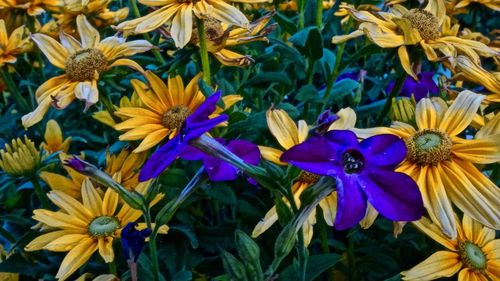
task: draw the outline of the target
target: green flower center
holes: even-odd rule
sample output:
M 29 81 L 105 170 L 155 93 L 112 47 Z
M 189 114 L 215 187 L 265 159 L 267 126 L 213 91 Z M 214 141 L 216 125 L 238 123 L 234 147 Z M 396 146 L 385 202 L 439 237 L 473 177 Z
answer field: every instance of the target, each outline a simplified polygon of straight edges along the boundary
M 413 136 L 405 140 L 408 151 L 407 158 L 414 163 L 422 165 L 435 165 L 440 162 L 451 159 L 452 146 L 452 142 L 450 138 L 447 134 L 435 129 L 426 129 L 419 132 Z
M 73 81 L 79 81 L 79 82 L 92 80 L 95 79 L 96 71 L 98 75 L 105 70 L 106 70 L 108 63 L 104 54 L 99 49 L 89 48 L 80 50 L 73 54 L 67 59 L 65 63 L 66 73 L 69 79 Z
M 183 105 L 176 105 L 169 110 L 164 114 L 162 119 L 162 123 L 166 128 L 171 129 L 176 129 L 180 128 L 182 124 L 185 120 L 191 113 L 190 109 L 187 107 Z
M 433 14 L 425 10 L 419 9 L 411 9 L 407 14 L 403 15 L 403 18 L 408 20 L 413 28 L 417 29 L 422 39 L 427 40 L 433 40 L 438 39 L 440 35 L 439 32 L 439 22 L 437 17 Z
M 93 221 L 89 224 L 88 229 L 89 234 L 95 237 L 109 236 L 113 234 L 116 230 L 120 228 L 120 224 L 118 220 L 114 217 L 108 216 L 99 216 L 92 220 Z
M 363 169 L 364 165 L 364 158 L 362 154 L 357 150 L 353 149 L 348 149 L 350 150 L 345 151 L 342 156 L 343 166 L 344 171 L 349 174 L 357 173 L 361 171 Z
M 470 241 L 465 241 L 459 245 L 461 259 L 464 264 L 469 268 L 475 270 L 484 270 L 487 265 L 487 261 L 486 256 L 481 249 L 481 248 L 476 245 Z

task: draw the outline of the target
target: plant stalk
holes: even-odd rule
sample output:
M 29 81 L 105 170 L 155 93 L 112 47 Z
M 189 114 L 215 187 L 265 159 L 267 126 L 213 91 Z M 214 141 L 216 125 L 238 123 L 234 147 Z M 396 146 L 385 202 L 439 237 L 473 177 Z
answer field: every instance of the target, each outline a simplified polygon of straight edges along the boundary
M 203 74 L 203 78 L 208 85 L 212 87 L 211 77 L 210 66 L 208 54 L 207 41 L 204 22 L 203 20 L 196 17 L 197 30 L 198 30 L 199 49 L 201 60 Z
M 8 89 L 14 99 L 19 106 L 20 107 L 19 109 L 23 112 L 29 112 L 30 108 L 27 102 L 22 95 L 17 86 L 13 80 L 12 77 L 6 68 L 1 68 L 0 71 L 1 76 L 3 81 L 5 82 Z
M 385 117 L 388 113 L 391 107 L 393 98 L 396 98 L 399 94 L 402 87 L 408 75 L 407 76 L 406 72 L 402 71 L 400 75 L 396 81 L 394 86 L 388 98 L 387 99 L 385 104 L 377 119 L 376 124 L 378 127 L 382 124 Z

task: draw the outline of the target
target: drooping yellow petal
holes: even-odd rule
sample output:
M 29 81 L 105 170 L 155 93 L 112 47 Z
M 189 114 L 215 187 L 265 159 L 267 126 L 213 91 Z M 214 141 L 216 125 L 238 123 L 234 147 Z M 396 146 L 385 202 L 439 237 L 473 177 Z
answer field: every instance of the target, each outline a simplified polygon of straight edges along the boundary
M 176 14 L 173 19 L 170 31 L 172 37 L 175 43 L 176 47 L 181 48 L 185 46 L 190 40 L 192 35 L 193 17 L 193 5 L 192 4 L 188 5 L 183 5 Z
M 455 136 L 462 132 L 472 121 L 483 100 L 484 100 L 484 96 L 475 93 L 471 91 L 465 90 L 460 93 L 455 100 L 448 110 L 445 114 L 439 128 L 441 130 L 448 133 L 451 136 Z
M 500 134 L 491 135 L 491 136 L 480 139 L 470 140 L 461 140 L 460 143 L 453 144 L 452 151 L 455 156 L 459 158 L 473 163 L 482 164 L 487 164 L 494 163 L 500 161 Z
M 332 123 L 328 129 L 328 131 L 333 130 L 343 130 L 350 129 L 354 128 L 356 123 L 357 117 L 355 111 L 351 108 L 347 107 L 349 108 L 344 108 L 338 111 L 336 114 L 339 118 Z
M 433 223 L 425 217 L 424 217 L 419 220 L 413 222 L 414 226 L 415 226 L 421 231 L 434 240 L 448 249 L 452 251 L 456 250 L 458 245 L 457 240 L 453 240 L 446 236 L 445 236 L 438 225 Z
M 408 75 L 412 76 L 412 78 L 418 81 L 418 77 L 417 76 L 414 72 L 412 66 L 412 64 L 409 57 L 407 49 L 405 45 L 403 45 L 398 48 L 398 55 L 402 66 L 405 71 Z
M 276 212 L 276 207 L 272 207 L 266 214 L 262 220 L 256 225 L 252 233 L 252 237 L 255 238 L 259 236 L 272 226 L 278 219 L 277 210 Z
M 55 276 L 60 280 L 65 280 L 79 268 L 88 261 L 97 248 L 97 244 L 94 238 L 88 238 L 82 239 L 80 243 L 70 251 L 65 257 L 61 263 L 59 270 Z
M 281 163 L 280 158 L 283 153 L 283 151 L 274 148 L 263 146 L 259 146 L 259 149 L 262 156 L 265 159 L 279 165 L 288 165 L 288 163 L 282 162 Z
M 297 144 L 299 144 L 298 133 L 298 129 L 295 123 L 285 111 L 280 109 L 269 109 L 266 113 L 267 120 L 268 126 L 271 132 L 283 148 L 288 149 Z
M 462 263 L 460 262 L 460 258 L 458 254 L 453 252 L 443 251 L 438 251 L 422 262 L 411 269 L 410 270 L 401 272 L 402 278 L 404 280 L 432 280 L 443 277 L 450 277 L 457 273 L 462 267 Z
M 49 61 L 55 66 L 61 69 L 65 69 L 65 64 L 67 59 L 69 55 L 66 49 L 58 42 L 54 39 L 44 34 L 38 33 L 31 36 L 32 39 L 46 56 Z
M 81 40 L 82 44 L 82 48 L 93 48 L 97 47 L 97 46 L 100 41 L 100 35 L 97 29 L 96 29 L 88 22 L 87 18 L 83 15 L 78 15 L 76 21 L 78 32 L 80 35 Z
M 82 241 L 82 239 L 89 238 L 88 234 L 84 233 L 86 234 L 67 234 L 60 236 L 53 240 L 51 242 L 44 246 L 44 249 L 51 251 L 58 252 L 65 252 L 69 251 Z
M 325 221 L 327 225 L 332 226 L 334 226 L 337 210 L 337 192 L 332 192 L 332 193 L 320 201 L 319 205 L 321 208 L 323 212 L 323 216 Z
M 58 238 L 68 234 L 76 233 L 80 232 L 77 230 L 56 230 L 58 231 L 53 231 L 39 236 L 31 241 L 28 245 L 25 246 L 24 250 L 27 251 L 35 251 L 43 249 L 46 245 Z M 81 230 L 80 233 L 86 233 L 85 230 Z
M 99 253 L 106 263 L 112 262 L 113 261 L 115 256 L 114 253 L 112 245 L 113 245 L 113 238 L 109 236 L 105 236 L 107 237 L 99 237 L 98 240 L 98 249 Z

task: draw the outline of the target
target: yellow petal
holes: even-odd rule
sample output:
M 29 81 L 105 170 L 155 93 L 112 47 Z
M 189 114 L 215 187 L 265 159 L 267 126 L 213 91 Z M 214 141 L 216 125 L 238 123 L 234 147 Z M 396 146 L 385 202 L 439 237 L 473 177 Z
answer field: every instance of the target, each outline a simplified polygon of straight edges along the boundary
M 256 225 L 252 233 L 252 237 L 255 238 L 259 236 L 272 226 L 278 219 L 277 210 L 276 212 L 276 207 L 272 207 L 266 214 L 264 218 Z
M 114 253 L 112 245 L 113 245 L 113 238 L 108 236 L 106 237 L 99 237 L 98 240 L 98 247 L 99 253 L 106 263 L 111 263 L 114 259 Z
M 404 40 L 406 45 L 414 45 L 422 41 L 422 39 L 417 29 L 413 28 L 409 20 L 405 18 L 392 18 L 393 22 L 395 22 L 403 33 L 404 35 Z
M 457 273 L 462 267 L 459 256 L 457 253 L 445 251 L 438 251 L 422 262 L 411 269 L 407 271 L 401 272 L 402 278 L 404 280 L 432 280 L 443 277 L 450 277 Z
M 133 152 L 137 153 L 145 151 L 154 146 L 163 140 L 171 130 L 167 129 L 161 129 L 147 135 L 137 148 Z
M 38 33 L 31 36 L 32 39 L 46 56 L 49 61 L 55 66 L 61 69 L 65 69 L 65 64 L 66 60 L 69 56 L 67 50 L 58 42 L 52 38 L 44 34 Z
M 365 34 L 364 33 L 362 30 L 356 30 L 351 33 L 346 35 L 339 35 L 333 36 L 331 40 L 332 44 L 339 44 L 355 38 L 359 37 Z
M 85 207 L 91 211 L 93 215 L 98 216 L 103 215 L 102 211 L 102 207 L 103 203 L 101 198 L 99 194 L 92 184 L 90 180 L 87 177 L 83 182 L 81 191 L 82 193 L 82 200 Z
M 448 237 L 444 235 L 439 226 L 433 223 L 425 217 L 421 219 L 413 222 L 414 226 L 431 238 L 448 249 L 452 251 L 456 250 L 458 245 L 457 240 L 453 240 Z
M 78 32 L 79 33 L 82 44 L 82 48 L 93 48 L 97 47 L 97 46 L 100 41 L 100 35 L 97 29 L 94 28 L 89 22 L 85 16 L 86 15 L 78 15 L 76 21 Z
M 94 238 L 85 238 L 65 256 L 57 273 L 56 276 L 59 280 L 65 280 L 79 268 L 87 262 L 90 258 L 97 248 L 97 244 Z
M 323 199 L 319 204 L 323 212 L 323 216 L 325 221 L 327 225 L 332 226 L 333 226 L 335 221 L 337 210 L 337 192 L 332 192 L 332 193 Z
M 64 192 L 72 196 L 79 195 L 81 187 L 75 184 L 72 180 L 61 175 L 44 171 L 42 171 L 41 173 L 40 171 L 40 176 L 49 186 L 52 190 L 59 190 Z
M 475 93 L 471 91 L 465 90 L 460 93 L 455 100 L 448 110 L 445 114 L 441 123 L 439 129 L 446 132 L 452 136 L 455 136 L 462 132 L 472 121 L 480 106 L 484 98 L 484 96 Z
M 57 228 L 62 228 L 66 229 L 75 230 L 87 229 L 87 222 L 81 220 L 70 215 L 66 214 L 62 212 L 55 212 L 47 210 L 42 209 L 38 209 L 33 211 L 33 219 L 41 222 L 49 226 Z
M 425 98 L 417 102 L 416 109 L 416 122 L 419 129 L 433 129 L 438 128 L 439 122 L 439 116 L 437 110 L 432 103 L 431 99 Z
M 190 40 L 192 35 L 193 17 L 192 8 L 193 10 L 193 4 L 189 5 L 183 5 L 173 18 L 171 27 L 170 32 L 173 40 L 174 40 L 176 47 L 181 48 L 185 46 Z
M 120 197 L 117 192 L 116 192 L 110 188 L 108 188 L 105 193 L 104 196 L 102 207 L 102 214 L 110 216 L 113 216 L 118 206 L 118 204 Z
M 139 64 L 132 60 L 130 59 L 123 58 L 115 60 L 112 64 L 111 64 L 107 67 L 110 68 L 120 66 L 125 66 L 142 73 L 144 72 L 144 70 Z
M 469 140 L 461 140 L 460 143 L 453 144 L 452 151 L 455 156 L 459 158 L 473 163 L 482 164 L 487 164 L 494 163 L 500 161 L 500 134 L 492 135 L 481 139 Z
M 483 126 L 475 135 L 476 139 L 480 139 L 488 137 L 492 135 L 499 134 L 500 134 L 500 113 L 497 113 L 494 117 Z
M 279 165 L 288 165 L 287 163 L 283 162 L 280 161 L 280 158 L 283 152 L 283 151 L 274 148 L 262 146 L 259 146 L 259 149 L 261 154 L 264 159 L 272 162 Z
M 372 205 L 368 203 L 367 206 L 366 213 L 364 217 L 360 222 L 360 226 L 364 229 L 367 229 L 372 226 L 378 216 L 379 213 L 376 210 Z
M 76 231 L 66 230 L 57 230 L 59 231 L 54 231 L 41 235 L 34 239 L 27 245 L 23 248 L 27 251 L 35 251 L 43 249 L 46 245 L 58 238 L 65 235 L 73 233 L 76 233 Z M 85 232 L 80 232 L 83 233 Z
M 50 200 L 56 205 L 63 210 L 69 214 L 83 221 L 89 221 L 93 218 L 93 214 L 88 210 L 77 200 L 61 191 L 52 191 L 47 195 Z
M 398 55 L 402 66 L 406 73 L 413 77 L 413 79 L 417 80 L 418 82 L 418 78 L 417 76 L 414 72 L 412 66 L 412 64 L 410 60 L 406 46 L 403 45 L 398 48 Z
M 181 6 L 179 5 L 173 5 L 169 6 L 165 6 L 153 12 L 152 12 L 145 16 L 136 20 L 140 20 L 138 25 L 136 26 L 135 31 L 137 33 L 145 33 L 153 30 L 157 28 L 170 20 L 178 11 Z
M 267 120 L 268 126 L 271 132 L 283 148 L 288 149 L 297 144 L 299 144 L 298 133 L 298 129 L 294 122 L 286 112 L 286 111 L 279 109 L 269 109 L 266 113 Z
M 336 114 L 339 118 L 332 123 L 328 129 L 328 131 L 333 130 L 342 130 L 353 129 L 355 126 L 357 118 L 356 114 L 354 110 L 348 107 L 349 108 L 344 108 L 338 111 Z
M 211 16 L 212 16 L 222 22 L 233 25 L 243 27 L 248 27 L 249 22 L 245 15 L 239 10 L 235 7 L 226 3 L 221 0 L 205 0 L 209 5 L 213 6 L 213 8 Z M 199 1 L 202 2 L 204 1 Z
M 89 235 L 87 234 L 68 234 L 58 237 L 46 245 L 45 245 L 44 249 L 51 251 L 58 252 L 65 252 L 69 251 L 77 245 L 81 240 L 89 237 Z

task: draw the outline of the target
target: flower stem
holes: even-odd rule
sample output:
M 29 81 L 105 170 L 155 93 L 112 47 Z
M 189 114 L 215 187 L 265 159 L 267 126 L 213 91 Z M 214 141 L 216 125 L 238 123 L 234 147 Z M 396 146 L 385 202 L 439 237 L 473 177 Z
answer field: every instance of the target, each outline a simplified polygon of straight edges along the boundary
M 44 192 L 42 187 L 39 182 L 36 176 L 33 176 L 30 180 L 32 183 L 33 184 L 35 193 L 39 199 L 41 203 L 43 209 L 48 209 L 50 205 L 48 200 Z
M 321 208 L 317 208 L 316 213 L 316 217 L 318 230 L 320 238 L 321 248 L 323 254 L 329 254 L 330 252 L 328 240 L 328 235 L 326 223 L 324 219 L 323 212 Z M 334 281 L 334 272 L 333 267 L 326 271 L 325 273 L 328 281 Z
M 151 263 L 153 279 L 155 281 L 159 281 L 159 268 L 157 250 L 156 241 L 156 237 L 158 232 L 157 225 L 156 225 L 151 234 L 149 238 L 149 246 Z M 143 214 L 146 224 L 149 229 L 152 229 L 152 222 L 150 208 L 146 206 L 144 211 L 143 209 Z
M 406 71 L 402 71 L 400 75 L 396 81 L 394 86 L 389 96 L 386 101 L 384 106 L 377 119 L 376 124 L 376 125 L 380 125 L 382 124 L 385 117 L 388 113 L 391 107 L 393 98 L 397 97 L 403 85 L 405 80 L 407 77 Z
M 211 80 L 210 66 L 209 61 L 206 36 L 204 22 L 203 20 L 196 17 L 196 21 L 198 33 L 199 45 L 199 50 L 201 59 L 203 75 L 203 78 L 207 84 L 211 86 L 212 85 Z
M 321 31 L 323 22 L 323 0 L 317 0 L 316 20 L 316 24 L 319 30 Z
M 29 112 L 30 108 L 28 104 L 20 92 L 17 86 L 13 80 L 12 77 L 6 68 L 1 68 L 0 71 L 1 76 L 3 81 L 5 82 L 8 89 L 14 99 L 19 106 L 21 111 L 25 112 Z
M 109 273 L 116 276 L 117 274 L 117 267 L 116 262 L 114 259 L 112 262 L 108 263 Z
M 323 106 L 322 110 L 319 112 L 323 112 L 327 106 L 331 91 L 336 80 L 338 78 L 340 66 L 345 47 L 345 43 L 342 43 L 338 45 L 337 50 L 335 63 L 334 68 L 331 73 L 330 77 L 328 78 L 324 96 L 323 97 L 323 103 L 322 101 Z
M 307 1 L 305 0 L 296 1 L 298 2 L 299 17 L 298 22 L 299 29 L 304 29 L 305 25 L 305 6 Z

